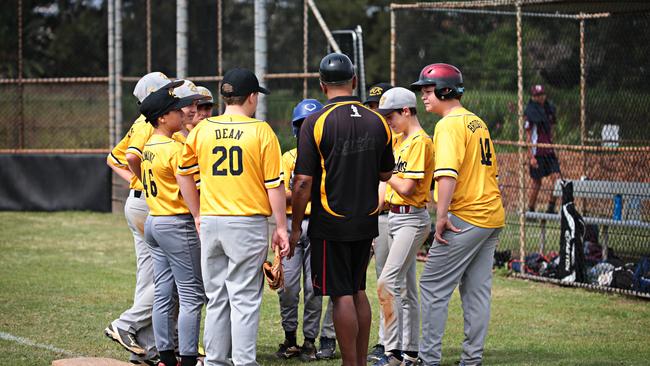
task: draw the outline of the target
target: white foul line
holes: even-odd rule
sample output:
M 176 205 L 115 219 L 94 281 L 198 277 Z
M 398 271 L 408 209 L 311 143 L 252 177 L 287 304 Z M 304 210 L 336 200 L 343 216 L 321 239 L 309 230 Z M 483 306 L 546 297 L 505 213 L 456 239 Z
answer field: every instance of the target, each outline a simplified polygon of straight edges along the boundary
M 58 348 L 51 345 L 38 343 L 28 339 L 21 337 L 15 336 L 11 334 L 3 332 L 0 332 L 0 339 L 5 340 L 11 341 L 32 347 L 44 349 L 56 353 L 72 357 L 79 357 L 80 355 L 73 353 L 73 352 Z

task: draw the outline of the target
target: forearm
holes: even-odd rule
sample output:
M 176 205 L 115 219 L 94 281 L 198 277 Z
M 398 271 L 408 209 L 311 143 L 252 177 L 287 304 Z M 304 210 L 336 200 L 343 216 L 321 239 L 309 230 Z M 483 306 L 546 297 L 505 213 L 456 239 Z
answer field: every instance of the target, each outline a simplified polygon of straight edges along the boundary
M 286 191 L 285 189 L 286 205 L 287 207 L 291 205 L 292 197 L 292 192 L 290 191 Z
M 179 185 L 181 193 L 192 215 L 192 216 L 196 218 L 200 216 L 200 200 L 199 195 L 193 176 L 191 175 L 186 176 L 177 174 L 176 177 L 177 182 Z
M 141 171 L 141 160 L 137 155 L 129 153 L 126 154 L 126 158 L 128 165 L 128 166 L 132 173 L 133 173 L 140 181 L 142 176 Z
M 133 176 L 133 174 L 130 170 L 117 167 L 112 164 L 107 162 L 107 165 L 121 178 L 126 181 L 130 183 Z
M 405 178 L 401 178 L 395 175 L 393 175 L 387 182 L 393 189 L 403 196 L 408 196 L 412 194 L 414 190 L 416 185 L 416 181 L 412 179 Z
M 296 176 L 294 179 L 294 184 L 292 194 L 292 230 L 300 229 L 302 221 L 304 218 L 304 214 L 311 195 L 312 177 L 306 176 Z
M 286 214 L 286 197 L 283 183 L 280 186 L 273 188 L 267 190 L 270 205 L 271 205 L 273 215 L 275 219 L 277 229 L 287 231 Z
M 436 183 L 438 186 L 438 199 L 436 211 L 437 218 L 447 217 L 448 212 L 449 208 L 455 188 L 456 184 L 456 180 L 451 177 L 444 176 L 439 178 Z

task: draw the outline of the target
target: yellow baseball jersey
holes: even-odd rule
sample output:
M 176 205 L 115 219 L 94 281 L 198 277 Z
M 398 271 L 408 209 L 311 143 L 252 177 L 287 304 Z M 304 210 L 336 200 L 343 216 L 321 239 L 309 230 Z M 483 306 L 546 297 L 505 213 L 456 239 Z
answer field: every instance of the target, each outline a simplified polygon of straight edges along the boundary
M 456 179 L 456 187 L 450 204 L 449 211 L 460 218 L 476 226 L 486 228 L 497 228 L 505 226 L 505 214 L 497 182 L 498 176 L 498 170 L 496 156 L 487 126 L 479 117 L 464 108 L 456 108 L 448 115 L 440 120 L 436 126 L 433 140 L 435 149 L 435 165 L 434 178 L 448 176 Z M 435 185 L 434 198 L 438 201 L 438 185 Z
M 293 186 L 294 172 L 297 156 L 297 147 L 286 152 L 282 156 L 282 161 L 284 181 L 285 188 L 286 192 L 291 192 Z M 311 202 L 308 202 L 305 211 L 304 215 L 310 215 L 311 211 Z M 287 204 L 286 213 L 288 215 L 292 214 L 292 209 L 290 204 Z
M 142 153 L 143 157 L 142 166 L 142 181 L 144 188 L 146 202 L 150 209 L 150 215 L 155 216 L 167 216 L 184 214 L 188 214 L 189 210 L 180 193 L 180 189 L 175 177 L 180 157 L 182 150 L 183 144 L 171 138 L 161 135 L 152 135 L 144 147 Z
M 429 194 L 434 167 L 434 154 L 433 143 L 431 139 L 424 130 L 420 129 L 419 131 L 405 138 L 403 135 L 399 135 L 394 143 L 393 150 L 395 161 L 395 167 L 393 173 L 400 178 L 416 180 L 416 184 L 415 189 L 411 195 L 407 196 L 403 196 L 396 191 L 388 184 L 386 190 L 386 202 L 395 205 L 409 205 L 417 207 L 424 207 L 429 200 Z
M 114 166 L 123 169 L 129 169 L 126 157 L 127 152 L 133 153 L 142 159 L 142 151 L 145 144 L 152 135 L 154 128 L 150 123 L 146 122 L 146 118 L 141 114 L 135 121 L 127 133 L 112 150 L 107 157 L 107 161 Z M 138 177 L 133 176 L 129 185 L 130 189 L 143 191 L 143 185 Z M 184 143 L 186 137 L 178 132 L 173 135 L 174 140 Z M 129 148 L 133 146 L 133 150 Z
M 277 188 L 283 182 L 280 146 L 276 135 L 266 122 L 241 115 L 227 114 L 202 120 L 189 134 L 183 150 L 182 158 L 179 164 L 178 174 L 189 175 L 199 172 L 201 184 L 200 211 L 201 215 L 224 216 L 243 216 L 262 215 L 269 216 L 272 212 L 268 197 L 267 189 Z

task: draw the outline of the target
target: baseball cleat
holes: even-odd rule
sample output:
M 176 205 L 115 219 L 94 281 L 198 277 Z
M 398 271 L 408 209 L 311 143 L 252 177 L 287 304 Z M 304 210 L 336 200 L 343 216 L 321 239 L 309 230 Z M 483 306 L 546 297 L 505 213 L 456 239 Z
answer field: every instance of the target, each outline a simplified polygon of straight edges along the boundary
M 110 325 L 103 331 L 107 337 L 123 346 L 125 349 L 132 353 L 137 355 L 142 356 L 146 355 L 146 351 L 138 344 L 136 340 L 135 335 L 127 331 L 125 331 L 116 327 L 114 328 L 112 324 L 108 324 Z
M 380 359 L 373 364 L 373 366 L 399 366 L 403 363 L 393 355 L 391 354 L 384 354 Z
M 276 357 L 283 359 L 288 359 L 299 355 L 301 351 L 299 347 L 295 344 L 290 344 L 288 340 L 285 340 L 284 343 L 280 344 L 279 347 L 278 351 L 275 353 Z
M 367 357 L 367 361 L 370 362 L 375 362 L 379 360 L 383 355 L 384 357 L 385 350 L 383 345 L 381 344 L 376 344 L 369 353 Z
M 316 349 L 315 345 L 312 342 L 305 340 L 302 347 L 301 348 L 299 356 L 300 360 L 304 362 L 308 362 L 317 360 Z
M 403 356 L 403 360 L 401 366 L 415 366 L 419 365 L 419 358 L 414 358 L 404 354 Z
M 330 359 L 334 358 L 336 349 L 336 341 L 334 338 L 322 337 L 320 339 L 320 348 L 315 356 L 319 359 Z

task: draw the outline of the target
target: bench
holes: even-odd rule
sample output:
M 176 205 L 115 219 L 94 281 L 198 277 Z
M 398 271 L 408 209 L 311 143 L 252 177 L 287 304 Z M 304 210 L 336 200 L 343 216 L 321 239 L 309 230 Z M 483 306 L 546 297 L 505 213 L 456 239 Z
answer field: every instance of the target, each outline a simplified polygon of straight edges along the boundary
M 597 225 L 602 228 L 602 237 L 603 254 L 606 259 L 609 236 L 609 227 L 626 227 L 650 230 L 650 222 L 641 221 L 641 201 L 650 200 L 650 183 L 636 182 L 612 181 L 580 180 L 572 180 L 574 198 L 597 199 L 613 199 L 617 196 L 621 197 L 622 210 L 624 214 L 620 221 L 609 217 L 593 217 L 581 212 L 586 225 Z M 527 211 L 524 216 L 528 219 L 541 220 L 540 233 L 540 252 L 544 252 L 546 240 L 546 221 L 560 221 L 560 214 L 535 212 Z M 562 197 L 561 181 L 557 180 L 552 193 L 556 197 Z

